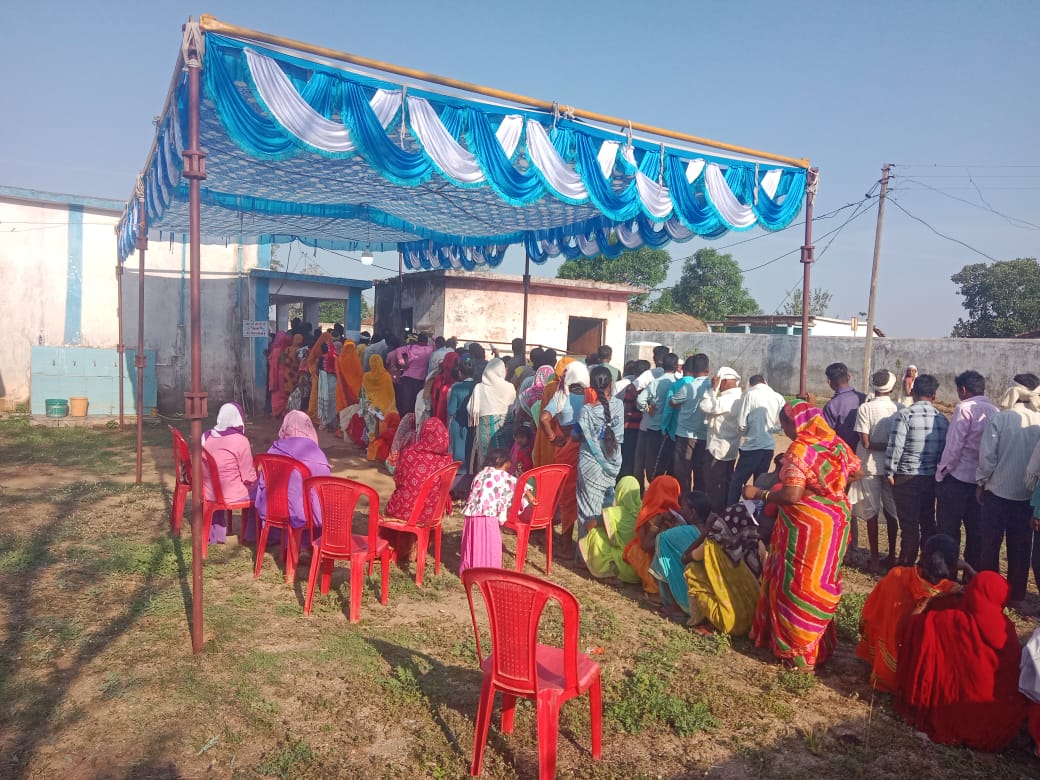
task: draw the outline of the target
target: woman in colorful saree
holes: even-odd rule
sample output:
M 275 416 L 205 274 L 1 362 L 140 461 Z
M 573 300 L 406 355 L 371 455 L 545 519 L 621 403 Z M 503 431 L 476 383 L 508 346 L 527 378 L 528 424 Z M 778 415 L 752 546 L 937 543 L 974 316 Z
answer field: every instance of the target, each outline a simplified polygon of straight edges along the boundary
M 552 438 L 542 425 L 536 424 L 536 433 L 532 456 L 534 467 L 548 465 L 554 463 L 555 449 L 552 443 Z M 540 410 L 544 410 L 558 390 L 563 379 L 566 369 L 576 359 L 567 357 L 558 360 L 553 370 L 553 375 L 545 385 L 541 397 Z
M 856 649 L 856 655 L 872 665 L 871 681 L 874 687 L 884 692 L 894 692 L 896 684 L 898 652 L 898 631 L 901 621 L 919 607 L 934 598 L 959 591 L 960 587 L 955 581 L 958 562 L 958 542 L 944 534 L 935 534 L 924 543 L 920 566 L 895 566 L 878 582 L 866 600 L 860 623 L 861 640 Z
M 280 415 L 284 413 L 288 397 L 282 370 L 282 354 L 291 347 L 292 340 L 285 331 L 278 331 L 269 349 L 268 360 L 268 387 L 271 393 L 271 407 L 272 415 Z
M 623 438 L 623 407 L 621 401 L 611 397 L 612 378 L 609 369 L 604 366 L 594 366 L 590 372 L 590 385 L 597 401 L 582 405 L 578 418 L 578 424 L 581 434 L 577 466 L 577 480 L 578 540 L 583 539 L 590 524 L 596 524 L 604 509 L 613 504 L 615 487 L 621 467 L 621 442 Z
M 448 414 L 448 400 L 452 385 L 456 382 L 455 370 L 459 362 L 460 356 L 454 349 L 445 354 L 439 370 L 434 376 L 430 389 L 430 416 L 441 420 L 445 425 L 449 425 Z
M 640 581 L 638 573 L 623 558 L 624 549 L 634 537 L 636 520 L 642 507 L 642 499 L 638 482 L 633 476 L 624 476 L 615 486 L 615 505 L 604 509 L 600 520 L 590 525 L 585 534 L 579 541 L 579 548 L 590 574 L 598 579 L 615 576 L 623 582 L 635 583 Z
M 347 340 L 336 357 L 336 373 L 337 377 L 336 392 L 336 409 L 337 413 L 348 407 L 358 403 L 363 376 L 363 367 L 354 342 Z
M 485 367 L 481 380 L 474 387 L 468 405 L 470 427 L 474 428 L 475 434 L 471 473 L 475 473 L 480 470 L 488 452 L 492 449 L 503 448 L 508 449 L 511 435 L 507 422 L 508 413 L 516 398 L 516 388 L 507 381 L 505 363 L 499 358 L 493 358 Z
M 956 606 L 943 609 L 927 608 L 909 616 L 901 623 L 895 706 L 913 727 L 926 733 L 933 742 L 952 745 L 962 745 L 983 751 L 1001 751 L 1013 740 L 1027 717 L 1027 701 L 1018 688 L 1021 651 L 1014 624 L 1002 613 L 1009 594 L 1008 582 L 996 572 L 982 571 L 971 580 Z
M 685 524 L 685 519 L 680 513 L 680 499 L 681 487 L 675 478 L 669 475 L 662 475 L 655 478 L 649 485 L 643 498 L 642 507 L 636 519 L 634 538 L 626 545 L 622 557 L 635 571 L 643 585 L 644 592 L 655 601 L 658 601 L 659 586 L 657 580 L 650 571 L 656 547 L 657 536 L 670 528 Z
M 845 493 L 848 480 L 859 468 L 859 460 L 823 418 L 818 408 L 800 400 L 785 404 L 780 414 L 781 427 L 792 442 L 785 454 L 780 473 L 781 490 L 769 491 L 746 485 L 743 497 L 779 506 L 779 513 L 763 574 L 761 592 L 750 636 L 758 646 L 768 646 L 778 658 L 795 668 L 810 671 L 829 656 L 837 641 L 832 620 L 842 593 L 841 566 L 849 535 L 850 506 Z
M 394 383 L 389 372 L 385 367 L 382 358 L 376 354 L 372 354 L 369 359 L 369 370 L 364 373 L 362 384 L 362 396 L 361 411 L 368 435 L 365 447 L 378 433 L 378 426 L 381 419 L 396 410 Z

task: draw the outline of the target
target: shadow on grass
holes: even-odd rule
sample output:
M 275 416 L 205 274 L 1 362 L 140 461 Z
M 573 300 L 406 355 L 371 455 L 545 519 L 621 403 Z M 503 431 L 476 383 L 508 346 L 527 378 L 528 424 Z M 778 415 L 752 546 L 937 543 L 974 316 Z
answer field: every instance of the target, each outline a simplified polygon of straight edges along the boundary
M 59 711 L 69 689 L 91 663 L 101 656 L 147 612 L 153 599 L 170 585 L 168 545 L 161 539 L 141 549 L 126 550 L 113 546 L 108 559 L 96 559 L 85 564 L 84 573 L 99 578 L 107 574 L 132 573 L 141 579 L 137 585 L 122 594 L 118 612 L 110 618 L 94 621 L 89 632 L 59 666 L 50 663 L 41 671 L 27 643 L 31 641 L 33 625 L 50 614 L 34 614 L 33 602 L 47 575 L 65 579 L 69 572 L 57 569 L 63 557 L 53 548 L 63 540 L 64 526 L 75 513 L 86 511 L 98 497 L 97 487 L 86 484 L 83 489 L 70 488 L 57 494 L 52 517 L 33 531 L 24 544 L 15 566 L 0 573 L 0 582 L 7 607 L 7 618 L 0 650 L 0 657 L 7 659 L 0 669 L 0 697 L 4 702 L 4 714 L 0 715 L 8 757 L 4 771 L 17 778 L 26 776 L 30 760 L 41 743 L 48 739 L 58 725 Z M 188 567 L 177 539 L 173 542 L 179 573 L 186 572 Z

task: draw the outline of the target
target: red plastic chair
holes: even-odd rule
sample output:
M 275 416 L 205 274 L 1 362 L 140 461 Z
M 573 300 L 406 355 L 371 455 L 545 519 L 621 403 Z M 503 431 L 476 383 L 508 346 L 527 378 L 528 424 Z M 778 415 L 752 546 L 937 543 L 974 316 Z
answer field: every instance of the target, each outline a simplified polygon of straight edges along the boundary
M 550 575 L 552 555 L 552 524 L 562 493 L 563 487 L 573 467 L 565 464 L 552 464 L 531 469 L 518 477 L 516 490 L 507 514 L 506 527 L 514 530 L 517 536 L 516 549 L 516 571 L 523 572 L 530 535 L 533 530 L 546 530 L 546 575 Z M 533 479 L 533 491 L 538 503 L 521 511 L 521 502 L 526 488 Z
M 380 528 L 389 531 L 416 535 L 417 554 L 416 585 L 422 586 L 429 540 L 432 531 L 434 538 L 435 575 L 439 573 L 440 566 L 443 516 L 450 511 L 450 488 L 461 462 L 454 462 L 431 474 L 423 483 L 409 518 L 403 519 L 384 517 L 379 522 Z M 432 511 L 426 512 L 426 506 L 433 506 Z M 391 554 L 396 562 L 396 550 Z
M 311 477 L 310 469 L 291 457 L 263 453 L 254 458 L 258 475 L 263 474 L 266 502 L 266 517 L 258 536 L 254 574 L 254 580 L 259 578 L 270 530 L 276 528 L 282 531 L 282 542 L 280 546 L 280 558 L 285 561 L 285 582 L 290 585 L 294 582 L 304 530 L 308 532 L 313 544 L 314 536 L 309 514 L 303 527 L 295 529 L 291 525 L 289 507 L 289 490 L 292 474 L 298 474 L 302 483 Z
M 316 501 L 322 515 L 322 534 L 314 546 L 303 613 L 310 616 L 319 570 L 321 571 L 321 594 L 329 593 L 332 573 L 336 560 L 350 560 L 350 593 L 349 620 L 356 623 L 359 619 L 362 588 L 366 561 L 370 568 L 377 557 L 381 563 L 381 604 L 387 605 L 389 574 L 390 550 L 388 542 L 378 537 L 379 523 L 379 496 L 371 487 L 352 480 L 334 477 L 312 477 L 304 482 L 304 498 L 310 526 L 314 526 L 312 501 Z M 366 497 L 369 506 L 368 531 L 364 536 L 353 533 L 353 520 L 356 504 L 361 497 Z
M 192 490 L 192 465 L 189 447 L 182 433 L 172 426 L 168 426 L 172 436 L 174 460 L 175 480 L 175 485 L 171 508 L 170 523 L 172 531 L 176 534 L 180 533 L 187 494 Z
M 559 712 L 562 702 L 589 692 L 590 700 L 593 759 L 601 759 L 602 707 L 600 666 L 578 650 L 580 608 L 576 597 L 563 587 L 531 575 L 495 568 L 474 568 L 463 571 L 462 579 L 469 601 L 480 665 L 484 673 L 475 726 L 474 747 L 470 775 L 480 775 L 496 692 L 502 692 L 501 731 L 506 734 L 513 732 L 516 698 L 521 697 L 535 700 L 539 754 L 539 776 L 544 780 L 555 778 Z M 539 621 L 549 598 L 559 603 L 563 614 L 563 648 L 538 644 Z M 473 597 L 473 585 L 479 586 L 487 612 L 493 652 L 484 657 Z
M 206 492 L 202 491 L 204 520 L 203 529 L 203 559 L 207 558 L 208 554 L 209 538 L 214 512 L 219 511 L 226 511 L 228 516 L 227 532 L 230 536 L 233 532 L 233 518 L 235 510 L 241 510 L 240 537 L 246 523 L 246 513 L 252 509 L 254 503 L 249 499 L 239 502 L 228 502 L 224 499 L 221 487 L 217 463 L 211 453 L 202 448 L 204 468 L 208 469 L 209 481 L 215 499 L 211 501 L 204 498 Z

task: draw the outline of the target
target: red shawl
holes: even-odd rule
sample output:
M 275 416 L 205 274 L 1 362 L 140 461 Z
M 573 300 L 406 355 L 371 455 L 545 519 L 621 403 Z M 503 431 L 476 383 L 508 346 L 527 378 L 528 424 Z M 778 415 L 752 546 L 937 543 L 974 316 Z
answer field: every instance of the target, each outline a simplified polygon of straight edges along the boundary
M 386 515 L 403 520 L 408 519 L 418 497 L 423 482 L 438 469 L 451 464 L 453 460 L 449 452 L 449 435 L 446 426 L 439 419 L 429 418 L 422 424 L 418 439 L 405 447 L 401 452 L 394 479 L 395 488 L 386 505 Z
M 447 403 L 451 387 L 455 381 L 453 373 L 460 359 L 460 355 L 454 351 L 450 351 L 444 357 L 440 370 L 433 379 L 430 390 L 431 416 L 436 418 L 447 424 L 448 420 Z
M 1020 729 L 1026 714 L 1026 699 L 1017 691 L 1021 651 L 1014 626 L 1002 611 L 1008 595 L 1008 582 L 996 572 L 980 572 L 967 586 L 960 604 L 954 608 L 908 616 L 901 625 L 897 678 L 896 706 L 914 727 L 927 733 L 934 742 L 965 746 L 980 750 L 998 751 L 1007 746 Z

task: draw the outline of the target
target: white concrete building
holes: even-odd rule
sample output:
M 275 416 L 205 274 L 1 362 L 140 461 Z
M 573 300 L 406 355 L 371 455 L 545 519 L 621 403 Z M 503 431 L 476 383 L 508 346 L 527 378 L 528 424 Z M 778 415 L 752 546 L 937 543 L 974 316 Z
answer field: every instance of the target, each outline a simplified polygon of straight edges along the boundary
M 43 399 L 33 393 L 31 365 L 45 363 L 54 369 L 47 383 L 48 393 L 60 392 L 62 365 L 80 377 L 84 369 L 93 372 L 90 412 L 99 414 L 118 413 L 118 373 L 118 356 L 116 226 L 124 208 L 122 201 L 43 192 L 0 186 L 0 314 L 5 338 L 0 339 L 0 407 L 12 408 L 31 399 L 34 413 L 43 413 Z M 311 313 L 316 324 L 319 301 L 343 301 L 347 329 L 360 329 L 361 291 L 371 286 L 371 282 L 270 271 L 271 243 L 262 239 L 259 244 L 202 245 L 203 386 L 209 394 L 211 405 L 237 399 L 249 409 L 264 409 L 266 385 L 265 337 L 244 337 L 244 321 L 264 322 L 287 317 L 289 303 L 303 303 L 305 316 Z M 187 245 L 179 237 L 152 235 L 145 257 L 144 348 L 157 354 L 146 370 L 145 403 L 170 412 L 183 410 L 183 392 L 190 387 L 190 303 Z M 123 342 L 129 350 L 137 344 L 139 262 L 136 253 L 127 259 L 123 273 Z M 136 375 L 131 354 L 124 370 L 125 412 L 133 413 Z M 86 361 L 75 358 L 83 348 L 102 349 Z M 69 381 L 68 398 L 84 386 L 78 379 Z

